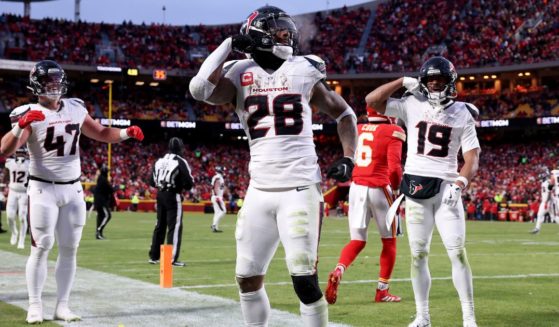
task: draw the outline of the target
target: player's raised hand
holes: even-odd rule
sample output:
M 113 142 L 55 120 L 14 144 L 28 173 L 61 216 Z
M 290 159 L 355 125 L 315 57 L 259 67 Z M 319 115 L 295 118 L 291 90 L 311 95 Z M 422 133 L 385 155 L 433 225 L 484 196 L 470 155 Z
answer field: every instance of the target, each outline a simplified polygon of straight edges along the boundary
M 403 85 L 407 90 L 409 92 L 413 94 L 415 94 L 419 92 L 420 87 L 420 83 L 418 79 L 416 78 L 408 77 L 404 77 L 403 80 Z
M 29 110 L 29 111 L 19 118 L 18 123 L 19 127 L 23 129 L 30 125 L 32 122 L 39 121 L 43 121 L 45 118 L 44 114 L 39 110 Z
M 345 182 L 351 179 L 352 173 L 354 167 L 354 163 L 352 159 L 348 157 L 343 157 L 335 162 L 328 168 L 327 173 L 327 177 L 335 179 L 341 182 Z
M 232 38 L 232 47 L 235 51 L 243 53 L 252 53 L 254 49 L 255 44 L 253 39 L 248 35 L 244 35 L 238 34 L 240 35 L 234 35 Z
M 449 187 L 447 187 L 443 196 L 443 204 L 445 204 L 452 207 L 455 207 L 458 201 L 461 197 L 462 188 L 453 182 Z
M 131 138 L 137 139 L 137 140 L 141 141 L 144 139 L 144 135 L 143 132 L 140 127 L 134 125 L 129 127 L 126 130 L 126 134 Z

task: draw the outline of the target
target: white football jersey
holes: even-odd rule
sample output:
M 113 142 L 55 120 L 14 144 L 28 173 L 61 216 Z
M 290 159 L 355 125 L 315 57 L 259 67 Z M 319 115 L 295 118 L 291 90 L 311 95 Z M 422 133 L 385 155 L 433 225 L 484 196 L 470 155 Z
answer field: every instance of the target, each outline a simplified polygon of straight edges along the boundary
M 468 108 L 477 109 L 474 105 L 462 102 L 452 102 L 444 108 L 434 108 L 426 98 L 411 95 L 399 99 L 389 98 L 387 104 L 385 115 L 396 117 L 402 120 L 407 128 L 407 157 L 405 167 L 405 173 L 415 175 L 441 178 L 445 180 L 453 181 L 459 176 L 457 157 L 459 149 L 462 148 L 462 153 L 480 147 L 475 128 L 475 121 Z
M 18 107 L 11 112 L 10 117 L 13 124 L 29 110 L 41 110 L 45 116 L 45 120 L 31 123 L 32 132 L 28 139 L 27 144 L 30 155 L 30 164 L 29 175 L 50 181 L 71 181 L 79 178 L 81 174 L 79 147 L 79 140 L 83 122 L 88 113 L 82 100 L 74 98 L 61 100 L 60 110 L 47 109 L 39 104 L 29 104 Z
M 213 176 L 211 181 L 212 189 L 212 193 L 214 196 L 223 197 L 224 189 L 224 179 L 222 175 L 218 173 Z M 218 185 L 218 190 L 216 194 L 214 186 L 217 181 Z
M 541 183 L 541 203 L 545 203 L 549 201 L 550 199 L 550 197 L 549 180 L 545 180 L 545 181 Z M 554 189 L 553 187 L 552 190 Z
M 551 195 L 552 196 L 556 198 L 559 198 L 559 187 L 557 187 L 557 186 L 559 182 L 559 170 L 555 169 L 553 169 L 552 171 L 551 169 L 551 174 L 555 181 L 555 186 Z
M 311 56 L 294 56 L 285 61 L 279 69 L 270 74 L 251 59 L 229 62 L 224 65 L 225 77 L 232 81 L 237 88 L 236 105 L 236 112 L 249 140 L 251 158 L 249 168 L 251 183 L 255 188 L 276 188 L 293 187 L 314 184 L 322 181 L 313 139 L 312 124 L 312 110 L 309 103 L 314 85 L 326 77 L 324 63 L 319 57 Z
M 27 188 L 28 180 L 28 174 L 30 162 L 27 158 L 19 157 L 6 159 L 5 168 L 9 170 L 9 174 L 10 178 L 9 183 L 9 190 L 17 192 L 26 192 Z

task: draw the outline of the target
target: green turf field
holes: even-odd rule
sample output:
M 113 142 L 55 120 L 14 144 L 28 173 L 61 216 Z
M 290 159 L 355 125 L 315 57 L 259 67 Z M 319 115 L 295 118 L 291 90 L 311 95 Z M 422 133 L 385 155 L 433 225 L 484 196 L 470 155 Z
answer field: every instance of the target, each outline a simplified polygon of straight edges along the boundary
M 474 283 L 476 311 L 479 326 L 559 326 L 559 224 L 545 224 L 540 235 L 528 234 L 534 225 L 526 223 L 468 222 L 467 249 L 474 276 Z M 407 239 L 401 237 L 391 291 L 403 298 L 403 302 L 375 304 L 373 298 L 376 282 L 380 244 L 377 231 L 373 229 L 370 234 L 370 243 L 346 273 L 341 284 L 337 303 L 330 307 L 330 320 L 357 326 L 407 326 L 415 311 L 409 272 L 410 259 Z M 234 280 L 235 251 L 234 232 L 235 215 L 227 215 L 220 224 L 225 233 L 210 233 L 211 215 L 189 213 L 185 215 L 181 260 L 187 262 L 187 267 L 174 269 L 174 286 L 202 293 L 237 299 L 238 295 Z M 148 250 L 155 218 L 154 213 L 115 213 L 105 232 L 106 241 L 94 240 L 95 217 L 88 220 L 78 255 L 78 266 L 111 273 L 159 284 L 159 266 L 147 264 Z M 450 277 L 450 264 L 439 237 L 435 232 L 431 249 L 430 264 L 433 281 L 431 291 L 431 312 L 433 326 L 461 326 L 460 305 Z M 348 241 L 347 222 L 341 218 L 327 218 L 324 223 L 320 247 L 319 274 L 323 290 L 328 273 L 336 265 L 340 249 Z M 274 308 L 298 313 L 298 300 L 294 294 L 283 258 L 281 245 L 266 277 L 268 295 Z M 20 309 L 0 302 L 0 326 L 20 326 L 26 314 Z M 0 249 L 27 255 L 29 246 L 23 252 L 9 245 L 9 234 L 0 234 Z M 49 260 L 55 260 L 56 251 L 52 251 Z

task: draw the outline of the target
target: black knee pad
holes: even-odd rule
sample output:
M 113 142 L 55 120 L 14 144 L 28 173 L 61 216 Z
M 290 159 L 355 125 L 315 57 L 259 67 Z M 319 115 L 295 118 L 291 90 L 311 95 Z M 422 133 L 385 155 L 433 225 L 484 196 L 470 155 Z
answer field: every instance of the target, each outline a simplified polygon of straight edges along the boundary
M 305 304 L 310 304 L 315 302 L 319 300 L 323 295 L 318 282 L 318 277 L 316 273 L 314 275 L 300 276 L 291 276 L 293 283 L 294 289 L 301 302 Z

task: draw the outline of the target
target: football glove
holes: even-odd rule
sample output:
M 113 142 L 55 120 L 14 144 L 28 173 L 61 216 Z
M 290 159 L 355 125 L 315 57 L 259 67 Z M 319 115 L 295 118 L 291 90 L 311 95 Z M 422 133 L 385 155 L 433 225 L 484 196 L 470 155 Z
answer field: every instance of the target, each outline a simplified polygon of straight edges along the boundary
M 447 187 L 443 196 L 443 204 L 445 204 L 452 207 L 455 207 L 461 197 L 462 188 L 453 182 L 449 187 Z
M 354 166 L 353 160 L 349 157 L 343 157 L 335 162 L 328 168 L 327 173 L 327 177 L 335 179 L 341 182 L 345 182 L 351 179 L 352 173 Z
M 413 94 L 419 93 L 420 85 L 419 80 L 415 78 L 408 77 L 404 77 L 403 81 L 403 85 L 407 90 L 409 92 Z
M 232 49 L 238 52 L 245 53 L 252 53 L 254 49 L 255 44 L 253 39 L 250 36 L 246 35 L 240 35 L 240 34 L 232 37 Z
M 22 129 L 26 128 L 28 126 L 33 122 L 38 121 L 43 121 L 45 118 L 44 114 L 39 110 L 29 110 L 29 111 L 19 118 L 18 123 L 19 127 Z
M 144 135 L 140 127 L 134 125 L 127 128 L 126 131 L 127 135 L 131 138 L 137 139 L 137 140 L 141 141 L 144 139 Z

